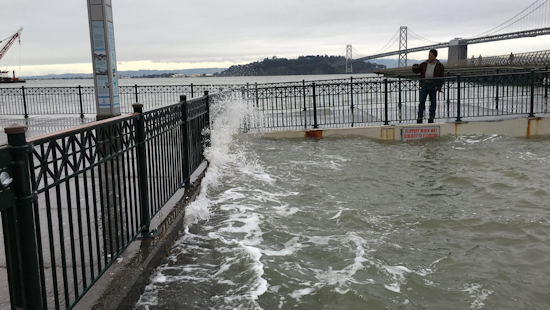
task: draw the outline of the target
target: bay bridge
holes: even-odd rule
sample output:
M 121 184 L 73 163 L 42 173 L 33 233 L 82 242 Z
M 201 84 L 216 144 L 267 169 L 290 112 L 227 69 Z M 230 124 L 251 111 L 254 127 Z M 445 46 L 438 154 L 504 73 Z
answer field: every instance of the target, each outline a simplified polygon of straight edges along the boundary
M 346 50 L 345 62 L 336 63 L 332 66 L 346 66 L 346 73 L 353 73 L 352 64 L 355 62 L 364 61 L 398 55 L 398 67 L 404 67 L 408 66 L 407 62 L 408 54 L 421 51 L 426 51 L 434 49 L 448 48 L 448 62 L 455 64 L 467 64 L 468 45 L 523 38 L 535 37 L 550 34 L 550 0 L 537 0 L 526 8 L 508 20 L 497 26 L 489 30 L 475 36 L 468 38 L 454 38 L 446 42 L 437 42 L 431 41 L 422 37 L 411 30 L 406 26 L 402 26 L 384 47 L 376 53 L 368 56 L 361 55 L 354 59 L 352 45 L 347 45 Z M 428 45 L 413 47 L 408 47 L 408 40 L 409 36 L 420 41 L 432 43 Z M 548 64 L 550 61 L 549 53 L 545 53 L 542 60 L 539 52 L 538 57 L 533 57 L 539 66 L 541 62 Z M 396 45 L 398 43 L 398 50 L 387 51 Z M 484 65 L 484 62 L 478 62 L 477 65 Z M 477 63 L 469 62 L 470 66 Z M 511 58 L 516 57 L 512 55 Z

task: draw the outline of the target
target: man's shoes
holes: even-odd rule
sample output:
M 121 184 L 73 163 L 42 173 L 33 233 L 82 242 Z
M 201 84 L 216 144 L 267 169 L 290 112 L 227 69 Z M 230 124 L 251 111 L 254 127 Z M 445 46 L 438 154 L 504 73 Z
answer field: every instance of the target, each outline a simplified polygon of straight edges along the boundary
M 423 119 L 421 118 L 417 118 L 417 124 L 419 124 L 423 123 Z
M 428 123 L 434 123 L 434 119 L 433 118 L 429 118 L 428 121 Z

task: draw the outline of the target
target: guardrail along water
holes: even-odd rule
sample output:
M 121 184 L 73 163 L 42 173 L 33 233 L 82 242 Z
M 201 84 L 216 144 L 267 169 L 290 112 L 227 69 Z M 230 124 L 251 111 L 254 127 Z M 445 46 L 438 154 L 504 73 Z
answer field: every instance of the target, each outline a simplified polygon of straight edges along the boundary
M 143 105 L 134 105 L 134 113 L 35 137 L 26 140 L 24 126 L 7 127 L 9 146 L 3 148 L 1 154 L 12 158 L 3 162 L 2 171 L 8 168 L 13 175 L 13 182 L 8 189 L 14 193 L 14 204 L 2 207 L 3 233 L 6 243 L 5 253 L 9 278 L 9 292 L 0 292 L 3 301 L 10 300 L 12 308 L 53 309 L 68 309 L 73 307 L 134 239 L 140 236 L 146 238 L 157 233 L 149 228 L 150 220 L 179 189 L 189 185 L 191 175 L 204 160 L 204 150 L 209 144 L 209 104 L 213 96 L 206 95 L 188 101 L 183 95 L 179 103 L 143 112 Z

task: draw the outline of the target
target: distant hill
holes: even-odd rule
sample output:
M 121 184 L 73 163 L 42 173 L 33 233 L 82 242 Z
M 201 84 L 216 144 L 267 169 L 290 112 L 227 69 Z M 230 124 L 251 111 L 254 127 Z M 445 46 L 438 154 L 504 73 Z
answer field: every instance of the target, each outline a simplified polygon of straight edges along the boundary
M 155 76 L 159 76 L 169 74 L 183 74 L 187 75 L 202 74 L 213 74 L 224 70 L 227 68 L 200 68 L 198 69 L 192 69 L 170 70 L 146 70 L 124 71 L 118 71 L 119 77 L 136 77 Z M 72 73 L 65 74 L 53 74 L 37 76 L 21 76 L 21 78 L 30 79 L 86 79 L 93 78 L 93 74 L 79 73 L 74 74 Z
M 286 75 L 308 75 L 331 74 L 341 74 L 346 72 L 346 65 L 332 66 L 335 64 L 345 62 L 345 57 L 339 56 L 301 56 L 296 59 L 276 58 L 278 57 L 269 58 L 259 61 L 243 65 L 236 65 L 214 75 L 216 76 L 263 76 Z M 374 69 L 382 69 L 386 66 L 374 64 L 369 62 L 358 62 L 353 64 L 353 73 L 372 73 Z

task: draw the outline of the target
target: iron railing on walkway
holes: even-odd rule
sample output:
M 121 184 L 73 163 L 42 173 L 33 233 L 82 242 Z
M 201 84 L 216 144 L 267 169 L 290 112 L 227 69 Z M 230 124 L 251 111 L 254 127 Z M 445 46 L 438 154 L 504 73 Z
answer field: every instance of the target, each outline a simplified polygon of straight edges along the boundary
M 6 127 L 9 145 L 0 150 L 0 165 L 10 156 L 7 167 L 0 167 L 1 177 L 0 194 L 3 199 L 6 193 L 15 195 L 14 204 L 4 199 L 1 212 L 12 309 L 71 309 L 137 236 L 148 237 L 156 232 L 149 229 L 150 220 L 179 189 L 190 185 L 190 176 L 204 160 L 204 147 L 208 145 L 209 113 L 209 102 L 213 98 L 206 92 L 205 96 L 187 101 L 184 95 L 179 103 L 145 112 L 142 105 L 134 105 L 134 113 L 113 118 L 29 139 L 25 138 L 25 126 Z
M 95 87 L 28 87 L 22 86 L 11 88 L 0 88 L 0 115 L 21 115 L 27 117 L 31 115 L 55 115 L 59 114 L 70 115 L 79 115 L 83 119 L 85 114 L 96 114 Z M 132 86 L 119 86 L 119 94 L 121 113 L 131 113 L 133 103 L 143 103 L 148 109 L 152 109 L 178 102 L 180 95 L 186 95 L 189 99 L 208 91 L 212 93 L 219 93 L 230 90 L 241 90 L 254 86 L 250 84 L 242 85 L 235 84 L 191 85 L 172 85 L 140 86 L 136 85 Z M 282 83 L 262 84 L 267 85 L 289 86 L 301 84 L 299 82 L 288 82 Z M 356 81 L 367 81 L 380 80 L 380 77 L 364 77 L 356 79 Z M 344 79 L 323 80 L 315 81 L 319 84 L 333 83 Z
M 351 127 L 381 125 L 391 125 L 416 122 L 418 115 L 419 79 L 410 79 L 398 78 L 374 80 L 356 80 L 352 78 L 344 82 L 324 83 L 307 82 L 303 81 L 301 85 L 256 85 L 245 90 L 246 98 L 255 111 L 250 117 L 248 128 L 252 130 L 265 131 L 296 130 L 301 129 L 339 127 Z M 548 113 L 549 70 L 518 73 L 497 74 L 480 76 L 454 76 L 439 78 L 444 85 L 441 92 L 437 94 L 438 100 L 436 118 L 442 121 L 461 121 L 467 119 L 508 115 L 520 115 L 535 116 L 536 113 Z M 430 104 L 429 98 L 426 105 L 427 110 Z
M 81 119 L 86 114 L 96 114 L 95 88 L 79 86 L 75 87 L 28 87 L 23 86 L 11 88 L 0 88 L 0 115 L 22 115 L 26 117 L 30 115 L 44 115 L 69 114 L 80 115 Z M 191 85 L 141 86 L 119 86 L 119 94 L 121 113 L 132 113 L 134 103 L 142 103 L 148 110 L 178 102 L 181 95 L 185 95 L 189 98 L 200 96 L 207 90 L 211 93 L 232 87 L 232 85 Z

